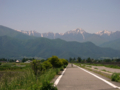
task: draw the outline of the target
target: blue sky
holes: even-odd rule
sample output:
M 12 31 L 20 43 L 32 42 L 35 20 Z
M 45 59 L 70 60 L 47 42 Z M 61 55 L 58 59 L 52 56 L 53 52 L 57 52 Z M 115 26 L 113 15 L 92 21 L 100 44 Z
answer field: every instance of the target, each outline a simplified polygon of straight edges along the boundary
M 48 32 L 56 32 L 63 33 L 67 31 L 72 30 L 77 28 L 81 28 L 88 32 L 93 33 L 104 30 L 112 31 L 116 31 L 119 30 L 120 32 L 120 0 L 0 0 L 0 25 L 3 25 L 14 29 L 21 30 L 30 31 L 28 30 L 33 30 L 37 31 L 41 33 Z

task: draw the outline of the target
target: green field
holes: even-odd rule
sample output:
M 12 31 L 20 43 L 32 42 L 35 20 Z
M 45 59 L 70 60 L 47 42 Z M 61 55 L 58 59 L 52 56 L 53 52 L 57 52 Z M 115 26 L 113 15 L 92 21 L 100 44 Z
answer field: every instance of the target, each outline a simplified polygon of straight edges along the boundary
M 50 58 L 46 61 L 42 63 L 40 63 L 40 60 L 33 60 L 32 63 L 2 63 L 0 66 L 1 70 L 0 71 L 0 90 L 41 90 L 41 86 L 42 87 L 44 82 L 50 82 L 55 76 L 56 75 L 58 74 L 61 69 L 62 71 L 64 66 L 65 68 L 68 63 L 67 61 L 64 62 L 65 59 L 60 59 L 55 56 L 54 56 Z M 67 62 L 66 63 L 66 64 L 63 63 Z M 53 62 L 56 61 L 58 62 Z M 32 65 L 35 64 L 37 65 Z M 54 90 L 56 90 L 55 88 Z

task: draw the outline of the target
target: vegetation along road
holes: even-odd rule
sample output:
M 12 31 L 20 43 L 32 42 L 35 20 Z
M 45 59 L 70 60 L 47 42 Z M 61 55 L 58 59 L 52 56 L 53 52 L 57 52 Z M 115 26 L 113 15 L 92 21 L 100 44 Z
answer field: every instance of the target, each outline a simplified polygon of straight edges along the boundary
M 67 68 L 65 73 L 61 79 L 58 85 L 57 86 L 58 90 L 120 90 L 116 88 L 115 87 L 117 86 L 107 81 L 108 83 L 105 82 L 99 79 L 87 72 L 82 69 L 77 67 L 77 66 L 74 65 L 72 68 L 70 63 Z

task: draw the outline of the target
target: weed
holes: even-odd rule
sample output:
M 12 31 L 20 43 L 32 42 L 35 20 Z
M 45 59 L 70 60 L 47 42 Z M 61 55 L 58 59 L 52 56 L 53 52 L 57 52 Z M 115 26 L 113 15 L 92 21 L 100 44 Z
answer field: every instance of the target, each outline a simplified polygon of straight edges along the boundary
M 101 70 L 106 72 L 106 70 L 105 69 Z
M 113 81 L 120 82 L 120 73 L 113 73 L 111 77 L 112 82 Z
M 95 67 L 94 69 L 99 69 Z
M 59 90 L 57 88 L 53 86 L 53 83 L 48 82 L 50 81 L 45 81 L 44 83 L 43 81 L 42 88 L 41 86 L 40 90 Z
M 86 66 L 90 68 L 93 66 Z

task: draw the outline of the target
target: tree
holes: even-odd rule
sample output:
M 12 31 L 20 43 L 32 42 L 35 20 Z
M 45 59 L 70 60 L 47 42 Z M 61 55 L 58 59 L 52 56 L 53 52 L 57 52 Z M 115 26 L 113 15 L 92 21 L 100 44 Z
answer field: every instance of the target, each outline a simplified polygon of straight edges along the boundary
M 33 60 L 31 63 L 32 68 L 35 76 L 36 76 L 36 81 L 37 79 L 38 74 L 41 74 L 44 69 L 44 68 L 40 62 L 39 60 Z
M 52 64 L 48 61 L 44 61 L 42 64 L 44 65 L 46 69 L 52 68 Z
M 63 64 L 61 60 L 56 56 L 52 56 L 51 58 L 48 58 L 48 60 L 53 66 L 53 68 L 58 68 L 62 66 Z
M 81 62 L 82 61 L 81 57 L 76 58 L 78 59 L 78 62 Z
M 68 65 L 68 61 L 65 59 L 60 59 L 64 65 Z
M 22 61 L 23 62 L 27 61 L 26 58 L 23 58 Z
M 88 62 L 86 63 L 91 63 L 92 61 L 90 58 L 90 56 L 86 61 Z

